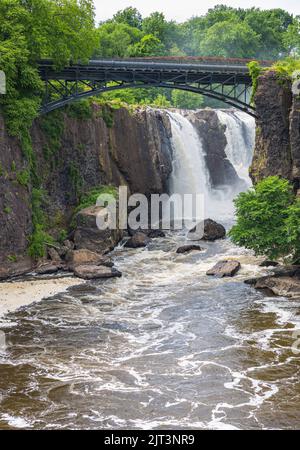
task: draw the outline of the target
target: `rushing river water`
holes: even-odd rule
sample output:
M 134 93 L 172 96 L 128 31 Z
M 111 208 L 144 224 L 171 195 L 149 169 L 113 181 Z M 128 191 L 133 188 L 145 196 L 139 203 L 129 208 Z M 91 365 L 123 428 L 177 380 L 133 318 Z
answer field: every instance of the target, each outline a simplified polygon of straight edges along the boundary
M 266 296 L 245 284 L 244 279 L 267 270 L 258 267 L 251 253 L 237 248 L 227 239 L 211 243 L 200 243 L 204 251 L 181 255 L 175 253 L 176 247 L 186 241 L 185 232 L 169 232 L 167 238 L 153 239 L 148 248 L 131 250 L 119 246 L 112 254 L 116 267 L 122 271 L 123 278 L 91 282 L 70 288 L 64 293 L 23 308 L 2 318 L 0 329 L 6 333 L 7 349 L 0 354 L 0 428 L 77 429 L 121 428 L 168 429 L 198 428 L 205 429 L 298 428 L 300 418 L 300 356 L 292 353 L 293 331 L 300 327 L 299 301 Z M 242 269 L 234 279 L 218 279 L 206 276 L 206 272 L 219 258 L 238 257 L 242 264 Z M 233 220 L 226 217 L 231 214 L 227 209 L 221 220 L 228 228 Z M 210 192 L 208 177 L 203 177 L 208 196 L 216 194 Z M 179 118 L 181 124 L 177 131 L 186 127 Z M 203 166 L 203 157 L 197 163 Z

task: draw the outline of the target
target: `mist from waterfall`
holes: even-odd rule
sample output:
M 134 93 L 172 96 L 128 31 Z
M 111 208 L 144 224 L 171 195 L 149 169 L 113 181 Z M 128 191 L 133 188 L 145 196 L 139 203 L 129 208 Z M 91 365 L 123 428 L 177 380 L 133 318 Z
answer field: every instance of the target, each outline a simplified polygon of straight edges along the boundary
M 183 115 L 179 112 L 168 112 L 170 118 L 172 130 L 173 168 L 169 183 L 170 194 L 204 194 L 204 217 L 219 220 L 232 219 L 234 212 L 233 199 L 244 185 L 244 190 L 252 184 L 248 172 L 251 162 L 254 145 L 255 127 L 254 119 L 245 113 L 234 111 L 220 111 L 216 113 L 221 123 L 227 127 L 225 133 L 227 140 L 227 145 L 225 149 L 226 156 L 236 171 L 240 179 L 244 181 L 241 185 L 231 184 L 216 188 L 212 186 L 210 175 L 206 162 L 206 154 L 201 138 L 193 124 Z

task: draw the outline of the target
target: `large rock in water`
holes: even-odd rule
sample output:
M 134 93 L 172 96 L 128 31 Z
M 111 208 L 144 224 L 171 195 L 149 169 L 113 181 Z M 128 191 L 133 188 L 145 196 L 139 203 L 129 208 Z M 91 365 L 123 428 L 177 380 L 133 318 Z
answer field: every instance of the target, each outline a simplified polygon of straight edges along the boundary
M 119 229 L 111 230 L 112 229 L 100 230 L 97 226 L 96 220 L 98 215 L 104 208 L 95 205 L 81 210 L 76 216 L 76 229 L 74 235 L 74 241 L 76 249 L 87 249 L 97 253 L 104 254 L 109 252 L 116 246 L 123 236 L 123 232 Z
M 146 247 L 150 240 L 146 234 L 142 232 L 137 232 L 126 242 L 124 246 L 128 248 L 133 248 Z
M 66 256 L 66 261 L 70 270 L 74 270 L 76 266 L 88 264 L 100 264 L 112 268 L 113 264 L 110 259 L 101 255 L 86 249 L 80 249 L 78 250 L 69 250 Z
M 74 275 L 80 278 L 87 279 L 87 280 L 94 279 L 101 279 L 101 278 L 105 279 L 115 277 L 121 277 L 122 274 L 117 269 L 104 266 L 100 266 L 89 264 L 85 264 L 87 265 L 81 265 L 77 266 L 74 270 Z
M 195 245 L 192 244 L 188 245 L 184 245 L 177 248 L 176 253 L 181 254 L 193 251 L 201 251 L 202 249 L 199 245 Z
M 252 285 L 255 289 L 265 289 L 270 290 L 273 294 L 281 296 L 290 297 L 300 297 L 300 266 L 298 265 L 290 266 L 283 266 L 277 267 L 272 270 L 272 274 L 266 276 L 245 280 L 245 283 Z
M 216 222 L 211 219 L 206 219 L 201 222 L 189 231 L 188 235 L 188 239 L 193 240 L 201 240 L 214 241 L 218 239 L 224 238 L 226 235 L 226 231 L 223 225 Z
M 240 261 L 230 260 L 222 260 L 224 261 L 219 261 L 215 266 L 206 272 L 207 275 L 210 275 L 220 277 L 227 277 L 227 276 L 231 277 L 233 276 L 240 270 L 241 266 L 239 262 Z
M 300 279 L 295 277 L 291 277 L 285 276 L 281 277 L 268 276 L 258 279 L 253 286 L 257 289 L 267 289 L 271 291 L 276 295 L 288 297 L 300 297 Z

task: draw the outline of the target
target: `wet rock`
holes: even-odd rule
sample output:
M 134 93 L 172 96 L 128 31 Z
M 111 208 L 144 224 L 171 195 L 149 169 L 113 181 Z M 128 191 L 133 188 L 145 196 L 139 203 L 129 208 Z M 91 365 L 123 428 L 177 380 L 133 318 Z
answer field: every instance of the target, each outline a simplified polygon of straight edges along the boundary
M 269 276 L 258 279 L 254 285 L 255 289 L 267 289 L 273 292 L 275 295 L 289 297 L 300 297 L 300 279 L 296 277 L 282 276 L 283 277 Z
M 193 251 L 201 251 L 202 249 L 199 245 L 195 245 L 192 244 L 188 245 L 184 245 L 177 248 L 176 253 L 181 254 Z
M 92 279 L 96 279 L 117 277 L 121 277 L 122 274 L 117 269 L 104 266 L 95 265 L 89 264 L 85 264 L 87 265 L 81 265 L 77 266 L 74 270 L 74 275 L 80 278 L 91 280 Z
M 224 238 L 226 235 L 226 231 L 223 225 L 216 222 L 211 219 L 206 219 L 201 222 L 189 231 L 188 235 L 188 239 L 193 240 L 201 240 L 214 241 L 218 239 Z
M 261 267 L 274 267 L 279 265 L 279 263 L 275 261 L 267 260 L 263 261 L 258 265 Z
M 235 275 L 240 269 L 241 265 L 239 261 L 231 260 L 222 260 L 224 261 L 219 261 L 215 266 L 206 272 L 207 275 L 210 275 L 220 277 L 231 277 Z
M 164 232 L 163 231 L 158 229 L 156 230 L 152 229 L 154 230 L 147 230 L 147 233 L 146 233 L 148 237 L 152 239 L 157 238 L 162 238 L 166 236 Z
M 51 260 L 51 261 L 56 262 L 61 262 L 61 258 L 58 252 L 55 248 L 49 247 L 48 246 L 47 251 L 48 255 Z
M 13 277 L 24 275 L 32 271 L 35 265 L 33 261 L 30 257 L 24 257 L 14 262 L 2 262 L 0 265 L 0 280 L 4 280 Z
M 134 248 L 145 247 L 149 244 L 150 240 L 150 239 L 145 233 L 141 232 L 137 232 L 125 243 L 125 247 L 130 248 Z
M 140 228 L 136 230 L 134 230 L 130 228 L 128 228 L 128 233 L 131 237 L 135 235 L 137 233 L 143 233 L 147 236 L 152 239 L 155 238 L 160 238 L 165 237 L 165 232 L 160 229 L 142 229 Z
M 291 265 L 289 266 L 283 266 L 275 267 L 270 275 L 265 276 L 251 279 L 244 282 L 251 285 L 256 289 L 266 289 L 270 291 L 276 295 L 290 297 L 300 297 L 300 265 Z
M 69 250 L 73 250 L 74 248 L 74 242 L 70 241 L 72 240 L 67 239 L 64 241 L 63 242 L 64 247 L 68 248 Z
M 75 266 L 90 264 L 107 266 L 112 268 L 113 264 L 110 259 L 99 254 L 86 249 L 81 249 L 79 250 L 69 250 L 66 256 L 66 261 L 68 266 L 70 270 L 74 270 Z
M 53 263 L 44 264 L 36 268 L 35 272 L 40 275 L 51 274 L 58 272 L 63 266 L 60 264 L 56 264 L 52 262 Z
M 65 258 L 66 255 L 70 249 L 67 247 L 63 245 L 64 246 L 60 246 L 57 250 L 58 253 L 61 258 Z
M 92 206 L 79 211 L 76 217 L 76 229 L 74 235 L 75 249 L 87 249 L 102 254 L 108 253 L 110 251 L 116 246 L 123 236 L 123 232 L 118 229 L 112 229 L 100 230 L 97 226 L 96 220 L 98 215 L 104 208 L 97 206 Z

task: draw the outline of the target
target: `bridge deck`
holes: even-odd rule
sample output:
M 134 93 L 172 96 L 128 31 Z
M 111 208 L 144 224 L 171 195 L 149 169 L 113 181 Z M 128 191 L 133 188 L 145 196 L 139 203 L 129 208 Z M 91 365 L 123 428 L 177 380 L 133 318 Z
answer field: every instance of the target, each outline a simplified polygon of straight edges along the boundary
M 46 85 L 46 94 L 42 112 L 48 112 L 75 100 L 113 90 L 125 88 L 152 87 L 176 88 L 209 96 L 227 103 L 251 114 L 255 114 L 254 107 L 250 103 L 252 81 L 247 64 L 251 60 L 215 58 L 180 58 L 153 58 L 103 59 L 91 60 L 86 64 L 71 64 L 67 67 L 57 70 L 53 65 L 52 61 L 46 60 L 40 62 L 39 67 L 40 74 Z M 271 61 L 261 61 L 262 66 L 271 65 Z M 56 98 L 51 97 L 51 90 L 55 92 Z

